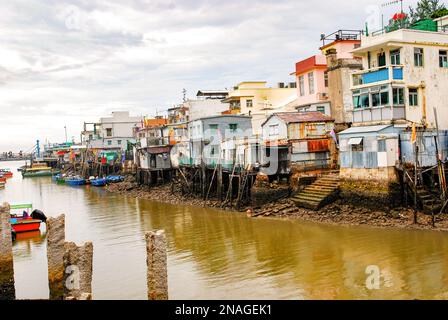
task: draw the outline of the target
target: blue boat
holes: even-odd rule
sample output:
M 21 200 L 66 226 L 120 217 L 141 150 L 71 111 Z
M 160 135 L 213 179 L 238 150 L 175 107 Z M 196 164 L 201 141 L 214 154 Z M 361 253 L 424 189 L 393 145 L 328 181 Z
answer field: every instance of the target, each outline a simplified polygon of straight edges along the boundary
M 118 183 L 124 181 L 124 177 L 122 176 L 110 176 L 106 177 L 106 179 L 107 183 Z
M 90 180 L 91 184 L 92 185 L 98 187 L 102 187 L 106 185 L 107 183 L 107 179 L 103 178 L 98 178 L 100 179 L 94 179 Z
M 67 184 L 73 186 L 79 186 L 84 185 L 86 184 L 86 180 L 85 179 L 71 178 L 70 179 L 66 179 L 65 182 Z

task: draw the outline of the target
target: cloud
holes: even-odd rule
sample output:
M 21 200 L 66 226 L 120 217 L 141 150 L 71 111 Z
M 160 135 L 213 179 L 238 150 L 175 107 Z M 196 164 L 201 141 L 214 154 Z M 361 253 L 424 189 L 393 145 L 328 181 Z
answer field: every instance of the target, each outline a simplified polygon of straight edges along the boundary
M 0 151 L 7 149 L 24 149 L 37 139 L 55 141 L 64 139 L 64 124 L 68 127 L 69 135 L 77 138 L 84 121 L 93 121 L 113 110 L 127 109 L 136 114 L 154 114 L 181 100 L 183 87 L 191 97 L 199 89 L 222 89 L 244 80 L 266 80 L 272 83 L 292 80 L 289 75 L 297 61 L 316 53 L 320 45 L 319 38 L 321 33 L 328 33 L 342 28 L 363 29 L 365 20 L 372 19 L 372 5 L 377 5 L 377 1 L 369 0 L 322 1 L 288 0 L 221 1 L 215 0 L 45 0 L 17 0 L 1 2 L 0 66 Z M 14 140 L 5 138 L 18 131 Z

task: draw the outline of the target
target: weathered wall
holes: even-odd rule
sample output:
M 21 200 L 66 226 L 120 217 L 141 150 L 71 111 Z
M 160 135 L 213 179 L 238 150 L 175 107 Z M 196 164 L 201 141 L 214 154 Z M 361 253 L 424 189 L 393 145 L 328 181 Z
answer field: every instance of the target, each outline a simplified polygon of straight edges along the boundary
M 344 179 L 351 180 L 366 180 L 374 182 L 374 181 L 397 182 L 398 178 L 396 172 L 395 167 L 384 167 L 380 168 L 374 168 L 370 169 L 362 168 L 340 168 L 340 177 Z
M 374 210 L 398 207 L 402 206 L 402 196 L 400 184 L 394 182 L 367 180 L 356 180 L 342 179 L 340 187 L 340 196 L 342 203 L 356 206 L 360 206 L 365 208 Z

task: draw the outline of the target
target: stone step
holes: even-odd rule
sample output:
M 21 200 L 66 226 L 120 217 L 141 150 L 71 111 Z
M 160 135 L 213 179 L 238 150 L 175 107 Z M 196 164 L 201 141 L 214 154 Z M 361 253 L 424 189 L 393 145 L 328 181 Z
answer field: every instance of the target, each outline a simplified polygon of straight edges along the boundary
M 302 193 L 294 197 L 294 199 L 301 200 L 308 200 L 319 201 L 319 202 L 324 200 L 327 196 L 328 195 L 324 195 L 306 194 Z
M 335 184 L 331 184 L 315 183 L 314 185 L 314 183 L 310 186 L 317 187 L 326 188 L 330 189 L 334 189 L 339 188 L 339 185 Z
M 311 188 L 311 187 L 303 190 L 302 193 L 312 193 L 323 194 L 328 195 L 332 193 L 335 189 L 330 190 L 326 190 L 317 188 Z
M 319 209 L 320 204 L 321 203 L 317 201 L 301 200 L 292 200 L 295 202 L 296 206 L 303 207 L 308 209 L 315 210 Z

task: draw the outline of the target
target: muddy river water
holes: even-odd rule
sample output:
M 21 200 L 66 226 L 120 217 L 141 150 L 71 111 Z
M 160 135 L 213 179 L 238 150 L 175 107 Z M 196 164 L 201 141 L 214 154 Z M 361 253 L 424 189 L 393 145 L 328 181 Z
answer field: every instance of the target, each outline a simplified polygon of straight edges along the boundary
M 16 168 L 24 163 L 18 162 L 0 163 L 0 168 L 10 167 L 15 175 L 0 192 L 0 202 L 30 202 L 49 216 L 66 215 L 66 239 L 77 242 L 92 241 L 94 245 L 93 295 L 95 299 L 146 299 L 146 260 L 144 232 L 155 229 L 165 229 L 168 242 L 168 261 L 169 293 L 171 299 L 421 299 L 448 299 L 448 234 L 434 231 L 401 230 L 325 225 L 299 221 L 247 218 L 245 214 L 219 211 L 202 207 L 176 206 L 112 194 L 101 188 L 58 185 L 49 178 L 22 178 Z M 13 246 L 17 298 L 35 299 L 48 297 L 45 224 L 38 233 L 21 234 Z

